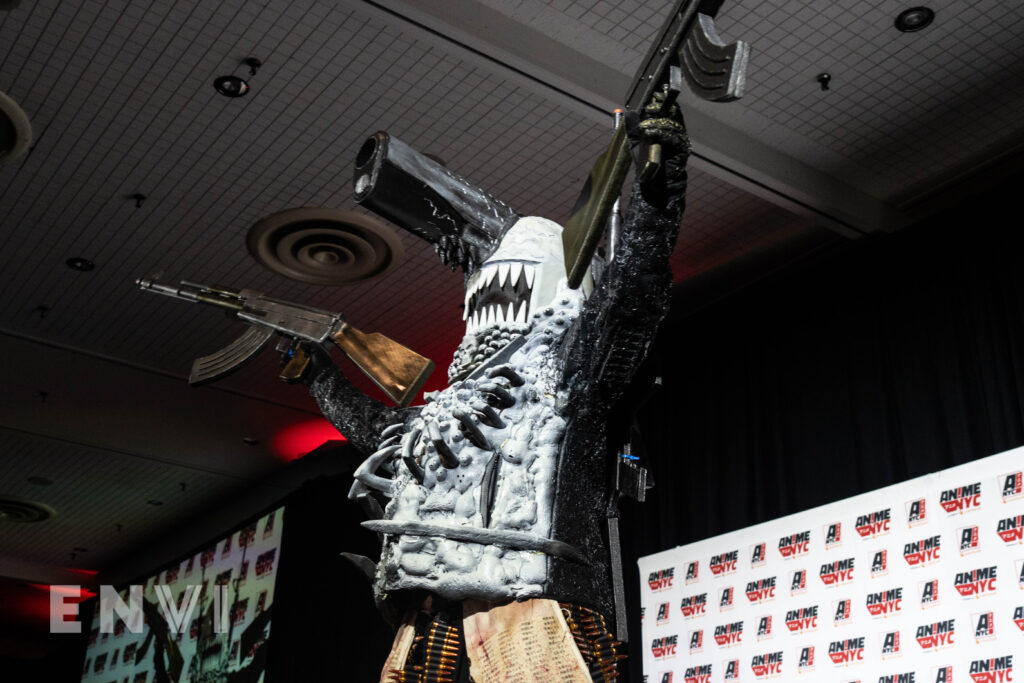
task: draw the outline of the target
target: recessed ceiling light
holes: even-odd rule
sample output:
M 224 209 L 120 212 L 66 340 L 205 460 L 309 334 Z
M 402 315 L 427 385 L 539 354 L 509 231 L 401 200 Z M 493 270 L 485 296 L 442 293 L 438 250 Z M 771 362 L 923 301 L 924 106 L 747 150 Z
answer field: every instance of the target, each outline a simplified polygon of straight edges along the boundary
M 259 444 L 259 439 L 250 436 L 242 437 L 242 442 L 247 445 L 251 446 L 255 446 Z
M 894 23 L 895 27 L 902 32 L 915 32 L 923 29 L 930 25 L 933 21 L 936 13 L 931 9 L 926 7 L 914 7 L 901 12 L 896 19 Z
M 93 270 L 95 268 L 95 264 L 91 261 L 82 257 L 73 257 L 66 260 L 66 265 L 71 268 L 80 271 L 85 272 Z
M 248 92 L 250 88 L 247 82 L 243 79 L 234 75 L 225 75 L 215 79 L 213 84 L 218 93 L 225 96 L 234 98 L 243 96 Z

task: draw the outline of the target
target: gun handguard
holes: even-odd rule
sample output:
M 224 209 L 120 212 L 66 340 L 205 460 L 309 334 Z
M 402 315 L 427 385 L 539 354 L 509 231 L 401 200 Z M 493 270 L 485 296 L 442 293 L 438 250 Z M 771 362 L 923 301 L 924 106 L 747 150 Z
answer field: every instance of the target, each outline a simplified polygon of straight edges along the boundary
M 140 278 L 136 283 L 142 289 L 193 302 L 210 304 L 235 311 L 235 315 L 250 327 L 246 332 L 226 347 L 215 353 L 195 360 L 189 378 L 189 385 L 197 386 L 215 381 L 240 368 L 253 359 L 277 333 L 290 338 L 297 355 L 286 365 L 281 378 L 285 381 L 300 381 L 308 365 L 308 358 L 296 342 L 320 344 L 330 341 L 336 345 L 397 404 L 405 408 L 413 399 L 434 368 L 433 362 L 379 333 L 363 333 L 346 322 L 341 314 L 269 298 L 258 292 L 203 285 L 183 281 L 176 287 Z

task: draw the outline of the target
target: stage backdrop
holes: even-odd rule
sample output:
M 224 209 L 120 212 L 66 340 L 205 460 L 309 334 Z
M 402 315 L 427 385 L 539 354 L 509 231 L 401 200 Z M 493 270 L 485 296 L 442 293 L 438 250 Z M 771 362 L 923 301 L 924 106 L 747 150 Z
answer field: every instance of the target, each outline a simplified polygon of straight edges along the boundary
M 1024 447 L 749 528 L 641 558 L 638 562 L 641 580 L 645 681 L 652 683 L 709 683 L 764 680 L 893 683 L 1003 683 L 1024 675 Z

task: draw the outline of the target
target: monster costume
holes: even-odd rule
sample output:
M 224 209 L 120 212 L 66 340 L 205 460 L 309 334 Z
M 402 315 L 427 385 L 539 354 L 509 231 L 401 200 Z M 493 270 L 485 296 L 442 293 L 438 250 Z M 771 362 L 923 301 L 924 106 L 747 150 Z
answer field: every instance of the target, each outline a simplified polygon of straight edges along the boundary
M 394 615 L 419 610 L 418 637 L 448 637 L 452 659 L 466 650 L 457 638 L 460 600 L 494 603 L 541 598 L 557 599 L 568 622 L 590 624 L 588 638 L 572 631 L 594 680 L 613 679 L 616 673 L 600 643 L 608 641 L 604 615 L 612 615 L 612 591 L 605 523 L 615 499 L 608 488 L 615 460 L 606 435 L 611 414 L 647 350 L 669 305 L 671 278 L 668 262 L 681 221 L 688 144 L 676 106 L 669 118 L 630 118 L 631 140 L 662 143 L 668 160 L 661 174 L 649 183 L 634 185 L 613 261 L 594 260 L 592 274 L 578 290 L 566 286 L 560 226 L 546 219 L 495 212 L 496 219 L 484 232 L 413 230 L 431 240 L 446 263 L 466 271 L 466 332 L 449 369 L 449 387 L 425 396 L 426 405 L 394 410 L 362 394 L 331 364 L 310 381 L 311 392 L 326 417 L 360 450 L 371 454 L 359 468 L 349 497 L 361 501 L 374 518 L 363 525 L 382 534 L 383 547 L 373 586 L 379 604 Z M 467 671 L 451 659 L 429 678 L 430 652 L 419 654 L 419 664 L 399 662 L 390 680 L 470 680 Z M 411 151 L 392 139 L 392 153 L 407 155 Z M 455 176 L 442 167 L 435 172 Z

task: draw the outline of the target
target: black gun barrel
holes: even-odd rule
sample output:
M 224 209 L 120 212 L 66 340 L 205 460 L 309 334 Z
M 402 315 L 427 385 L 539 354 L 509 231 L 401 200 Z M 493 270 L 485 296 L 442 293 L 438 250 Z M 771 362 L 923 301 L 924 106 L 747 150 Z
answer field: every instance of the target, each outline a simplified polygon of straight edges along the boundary
M 479 265 L 495 248 L 502 235 L 520 217 L 511 207 L 386 132 L 377 132 L 363 144 L 356 158 L 354 173 L 354 192 L 356 201 L 388 220 L 441 247 L 460 242 L 463 252 L 453 260 L 469 270 Z

